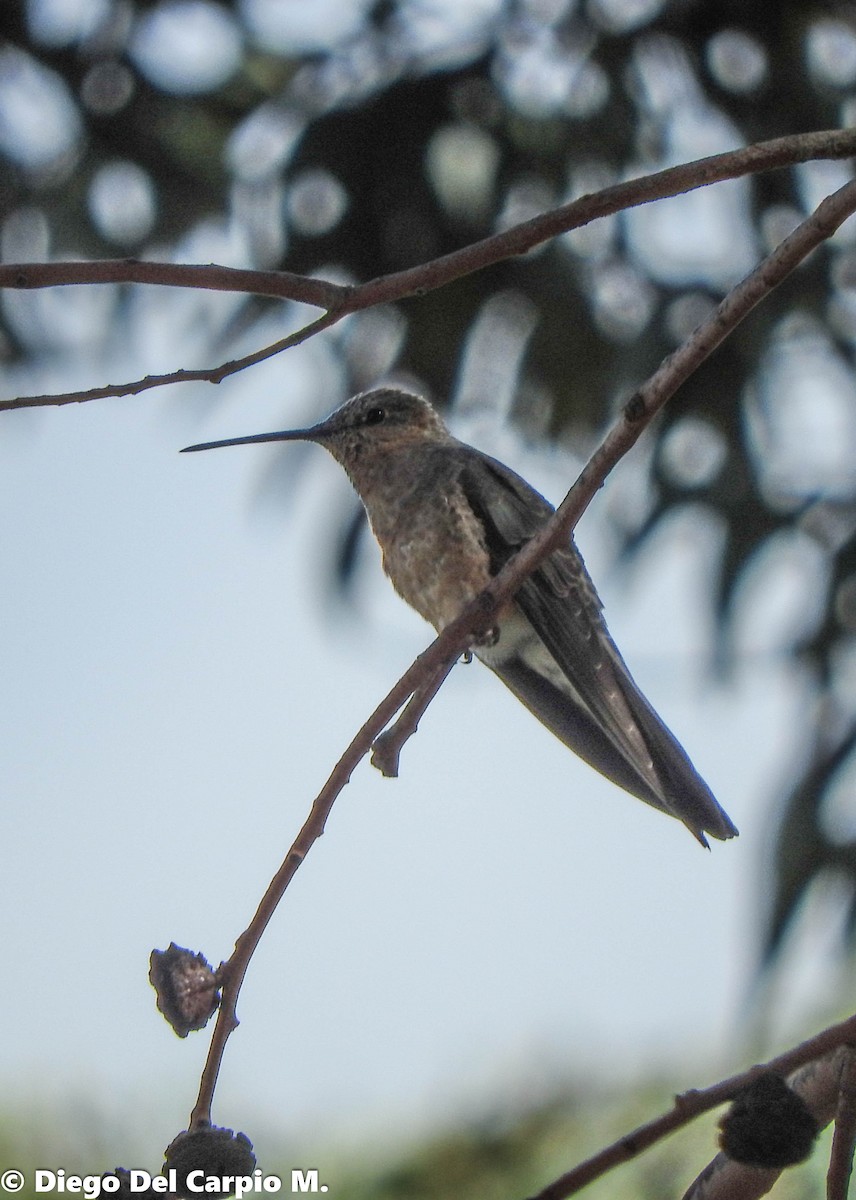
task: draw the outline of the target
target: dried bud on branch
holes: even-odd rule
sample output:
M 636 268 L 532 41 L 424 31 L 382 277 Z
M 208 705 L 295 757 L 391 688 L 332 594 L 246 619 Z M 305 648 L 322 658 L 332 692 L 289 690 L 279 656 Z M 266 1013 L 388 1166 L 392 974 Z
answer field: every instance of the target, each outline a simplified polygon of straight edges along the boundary
M 197 954 L 171 943 L 166 951 L 155 950 L 151 953 L 149 979 L 157 994 L 157 1006 L 179 1037 L 186 1037 L 189 1032 L 204 1028 L 220 1003 L 219 979 L 202 954 Z

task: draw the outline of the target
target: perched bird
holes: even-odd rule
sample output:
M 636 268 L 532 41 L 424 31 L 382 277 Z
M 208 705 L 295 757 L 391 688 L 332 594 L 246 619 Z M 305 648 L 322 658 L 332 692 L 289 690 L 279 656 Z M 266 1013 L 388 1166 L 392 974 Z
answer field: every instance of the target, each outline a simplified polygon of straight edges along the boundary
M 550 504 L 510 468 L 453 437 L 428 400 L 387 386 L 357 395 L 310 428 L 234 438 L 186 447 L 187 452 L 249 443 L 301 440 L 322 444 L 344 468 L 362 501 L 383 556 L 383 567 L 399 594 L 438 630 L 450 623 L 554 511 Z M 571 541 L 541 564 L 499 614 L 493 636 L 472 649 L 540 721 L 581 758 L 626 791 L 684 822 L 705 847 L 705 833 L 722 840 L 737 835 L 737 830 L 688 759 L 687 754 L 638 689 L 606 628 L 598 597 L 575 545 Z

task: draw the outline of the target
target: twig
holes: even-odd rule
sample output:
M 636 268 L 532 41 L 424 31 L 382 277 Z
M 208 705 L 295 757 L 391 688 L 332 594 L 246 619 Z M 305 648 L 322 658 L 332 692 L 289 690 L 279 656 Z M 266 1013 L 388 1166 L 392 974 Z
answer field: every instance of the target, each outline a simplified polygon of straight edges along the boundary
M 0 264 L 0 288 L 31 290 L 59 286 L 132 283 L 252 294 L 274 298 L 295 300 L 328 310 L 338 307 L 351 290 L 349 286 L 285 271 L 256 270 L 233 268 L 217 264 L 186 264 L 126 258 L 89 261 L 59 261 Z
M 120 260 L 90 263 L 31 263 L 0 265 L 0 287 L 27 289 L 97 282 L 131 282 L 235 291 L 294 299 L 325 307 L 325 315 L 295 334 L 245 357 L 209 369 L 178 371 L 125 383 L 70 393 L 0 399 L 0 410 L 76 403 L 94 399 L 132 395 L 154 388 L 188 381 L 218 383 L 228 376 L 292 346 L 355 311 L 427 293 L 471 273 L 526 252 L 545 241 L 607 215 L 723 181 L 816 159 L 835 159 L 856 155 L 856 131 L 831 130 L 780 138 L 673 167 L 612 186 L 542 214 L 509 229 L 424 264 L 349 287 L 285 272 L 242 271 L 213 265 L 199 266 Z
M 301 343 L 339 320 L 342 312 L 336 309 L 327 312 L 288 336 L 238 359 L 232 360 L 210 369 L 184 370 L 157 376 L 148 376 L 133 382 L 105 386 L 62 394 L 20 397 L 0 402 L 0 410 L 62 405 L 85 402 L 95 399 L 134 395 L 156 388 L 177 383 L 202 382 L 218 384 L 231 375 L 261 362 Z
M 261 937 L 293 877 L 315 841 L 322 836 L 328 816 L 337 797 L 350 780 L 353 771 L 370 749 L 375 738 L 426 679 L 438 673 L 445 660 L 451 666 L 459 652 L 448 645 L 462 638 L 463 616 L 449 625 L 424 654 L 419 656 L 382 701 L 354 737 L 316 798 L 308 816 L 276 874 L 271 881 L 248 927 L 238 939 L 232 957 L 220 967 L 223 983 L 221 1002 L 200 1084 L 198 1096 L 190 1118 L 190 1129 L 199 1128 L 209 1122 L 213 1095 L 227 1040 L 238 1024 L 236 1009 L 238 997 L 250 960 Z
M 557 546 L 564 542 L 611 470 L 635 442 L 671 394 L 753 307 L 856 208 L 856 183 L 850 183 L 823 201 L 815 212 L 725 298 L 712 315 L 697 328 L 686 344 L 669 357 L 625 406 L 621 416 L 591 458 L 550 521 L 503 568 L 480 595 L 448 626 L 410 667 L 356 735 L 312 806 L 310 813 L 224 970 L 222 1000 L 191 1121 L 192 1128 L 210 1120 L 211 1102 L 226 1042 L 237 1024 L 236 1003 L 251 956 L 298 867 L 323 830 L 333 804 L 355 768 L 402 706 L 421 688 L 429 701 L 452 664 L 478 634 L 487 631 L 498 608 Z M 397 732 L 412 732 L 424 706 L 409 713 Z M 557 1200 L 571 1192 L 547 1189 L 543 1200 Z
M 751 311 L 823 241 L 830 237 L 856 209 L 856 181 L 851 181 L 821 203 L 815 211 L 740 283 L 724 299 L 677 350 L 665 358 L 655 373 L 626 403 L 621 416 L 592 455 L 551 520 L 518 553 L 484 590 L 497 606 L 516 590 L 542 559 L 567 539 L 584 511 L 613 468 L 637 439 L 670 397 Z
M 438 667 L 434 674 L 415 690 L 403 711 L 394 724 L 379 735 L 373 742 L 371 763 L 386 777 L 393 778 L 398 777 L 400 754 L 404 744 L 417 730 L 419 721 L 455 664 L 455 659 L 449 659 Z
M 756 1065 L 705 1089 L 688 1091 L 676 1097 L 671 1110 L 636 1128 L 547 1186 L 529 1200 L 565 1200 L 618 1165 L 636 1157 L 656 1143 L 699 1116 L 731 1100 L 763 1072 L 772 1071 L 789 1077 L 800 1068 L 811 1064 L 807 1075 L 816 1076 L 816 1062 L 853 1040 L 856 1035 L 856 1016 L 852 1016 L 845 1021 L 830 1027 L 814 1037 L 762 1065 Z M 696 1200 L 711 1193 L 693 1193 Z M 834 1109 L 829 1111 L 825 1121 L 830 1120 Z
M 847 1200 L 856 1142 L 856 1055 L 851 1045 L 846 1051 L 842 1067 L 839 1086 L 838 1103 L 835 1115 L 835 1126 L 827 1176 L 827 1200 Z
M 856 182 L 850 182 L 820 203 L 819 207 L 724 298 L 714 311 L 693 332 L 684 344 L 664 360 L 659 368 L 625 405 L 623 412 L 589 460 L 550 521 L 496 575 L 477 601 L 482 610 L 476 619 L 475 612 L 463 625 L 471 633 L 489 626 L 493 614 L 551 552 L 565 542 L 605 479 L 672 395 L 758 303 L 786 278 L 820 243 L 830 237 L 856 208 Z M 434 694 L 433 690 L 412 714 L 413 726 L 407 733 L 402 725 L 397 753 L 412 731 Z M 459 620 L 468 616 L 469 608 Z
M 684 1194 L 683 1200 L 758 1200 L 770 1192 L 785 1168 L 763 1168 L 740 1163 L 720 1152 L 703 1170 Z M 810 1061 L 787 1075 L 788 1085 L 803 1101 L 810 1111 L 820 1131 L 835 1117 L 840 1094 L 842 1070 L 853 1055 L 848 1038 L 844 1038 L 838 1047 Z M 852 1018 L 842 1026 L 832 1027 L 839 1030 L 852 1022 Z
M 583 197 L 426 264 L 368 282 L 356 289 L 361 305 L 396 299 L 434 289 L 474 271 L 529 251 L 539 244 L 605 216 L 725 181 L 780 168 L 815 159 L 835 159 L 856 156 L 856 135 L 854 131 L 830 130 L 779 138 L 683 164 L 619 183 Z
M 241 292 L 300 301 L 326 308 L 343 306 L 345 312 L 379 302 L 371 297 L 373 291 L 383 289 L 383 300 L 398 299 L 441 286 L 471 272 L 523 253 L 559 234 L 623 210 L 721 182 L 818 159 L 839 159 L 856 155 L 856 131 L 836 129 L 781 137 L 700 159 L 616 184 L 563 205 L 432 261 L 352 287 L 281 271 L 256 271 L 222 267 L 215 264 L 193 265 L 127 259 L 94 261 L 0 264 L 0 287 L 26 289 L 94 283 L 138 283 Z

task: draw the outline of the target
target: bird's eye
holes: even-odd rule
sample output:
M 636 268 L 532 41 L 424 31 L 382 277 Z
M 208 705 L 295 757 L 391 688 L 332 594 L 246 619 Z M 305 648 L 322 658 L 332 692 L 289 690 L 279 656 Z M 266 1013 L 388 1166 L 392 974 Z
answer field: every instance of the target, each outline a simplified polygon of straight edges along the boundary
M 364 420 L 366 425 L 375 425 L 383 422 L 386 417 L 386 413 L 385 409 L 381 407 L 377 407 L 369 410 L 366 412 Z

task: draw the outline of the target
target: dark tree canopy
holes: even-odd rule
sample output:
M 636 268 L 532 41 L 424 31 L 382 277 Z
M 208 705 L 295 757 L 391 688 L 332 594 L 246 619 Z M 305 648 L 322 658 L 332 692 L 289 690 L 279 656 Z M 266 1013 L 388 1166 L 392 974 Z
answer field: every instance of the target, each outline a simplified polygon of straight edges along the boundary
M 790 0 L 773 6 L 686 0 L 387 1 L 338 4 L 216 3 L 212 0 L 29 0 L 0 7 L 0 212 L 5 260 L 59 256 L 144 256 L 174 241 L 204 219 L 218 217 L 240 233 L 249 265 L 362 280 L 415 265 L 609 182 L 747 143 L 852 122 L 856 109 L 856 18 L 840 5 Z M 722 665 L 727 666 L 738 585 L 783 540 L 807 551 L 806 588 L 817 610 L 789 648 L 816 684 L 812 751 L 783 801 L 765 954 L 772 958 L 803 896 L 820 874 L 834 870 L 852 883 L 851 932 L 856 932 L 856 843 L 825 814 L 834 789 L 852 799 L 856 732 L 852 663 L 856 622 L 856 379 L 856 254 L 853 231 L 846 227 L 741 327 L 668 406 L 650 462 L 650 506 L 623 532 L 629 553 L 675 508 L 692 503 L 714 514 L 723 534 L 714 601 Z M 504 370 L 514 387 L 516 417 L 533 429 L 570 433 L 586 447 L 628 390 L 643 379 L 711 306 L 825 194 L 850 175 L 848 164 L 814 164 L 730 184 L 596 223 L 533 252 L 406 303 L 380 323 L 364 321 L 340 348 L 353 391 L 393 368 L 416 378 L 437 399 L 461 386 L 490 389 L 491 371 Z M 52 331 L 32 325 L 11 300 L 2 311 L 2 348 L 7 360 L 50 350 Z M 353 530 L 342 533 L 340 583 L 348 582 Z M 268 302 L 246 301 L 245 328 Z

